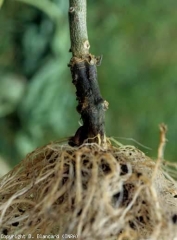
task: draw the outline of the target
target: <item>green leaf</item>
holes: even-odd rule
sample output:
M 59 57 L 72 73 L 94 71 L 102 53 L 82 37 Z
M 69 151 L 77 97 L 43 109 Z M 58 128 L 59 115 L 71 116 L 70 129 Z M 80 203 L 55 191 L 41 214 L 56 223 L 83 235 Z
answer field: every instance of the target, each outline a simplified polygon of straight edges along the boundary
M 5 0 L 0 0 L 0 8 L 1 8 L 4 1 Z
M 45 13 L 49 17 L 53 20 L 57 20 L 60 16 L 61 18 L 61 12 L 58 6 L 54 3 L 48 0 L 39 1 L 37 0 L 16 0 L 26 4 L 28 4 L 32 6 L 37 8 Z M 0 1 L 4 1 L 2 0 L 0 0 Z

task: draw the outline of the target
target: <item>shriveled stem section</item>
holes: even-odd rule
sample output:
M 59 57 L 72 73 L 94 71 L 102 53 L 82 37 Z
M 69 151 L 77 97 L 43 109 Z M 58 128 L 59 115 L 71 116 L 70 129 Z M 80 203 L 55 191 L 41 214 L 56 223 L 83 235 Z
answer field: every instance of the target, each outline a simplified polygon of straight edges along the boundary
M 100 57 L 96 57 L 89 53 L 90 46 L 87 33 L 86 16 L 86 0 L 70 0 L 69 15 L 70 34 L 71 42 L 71 51 L 73 56 L 69 64 L 72 76 L 73 83 L 76 88 L 76 94 L 78 102 L 77 110 L 80 114 L 84 125 L 79 128 L 74 136 L 70 138 L 69 144 L 73 146 L 80 146 L 86 139 L 90 142 L 96 142 L 104 147 L 106 146 L 105 127 L 105 111 L 108 107 L 108 103 L 104 101 L 101 95 L 97 79 L 97 67 L 100 63 Z

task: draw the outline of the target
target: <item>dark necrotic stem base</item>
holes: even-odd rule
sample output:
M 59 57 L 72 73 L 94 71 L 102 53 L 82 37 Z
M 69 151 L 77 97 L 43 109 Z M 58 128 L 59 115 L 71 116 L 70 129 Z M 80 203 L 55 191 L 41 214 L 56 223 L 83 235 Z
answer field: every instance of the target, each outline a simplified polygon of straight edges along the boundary
M 108 106 L 108 102 L 104 101 L 101 95 L 97 79 L 97 70 L 96 66 L 99 60 L 92 55 L 90 54 L 83 59 L 74 57 L 71 59 L 70 66 L 73 82 L 76 88 L 76 94 L 78 102 L 77 111 L 80 113 L 83 124 L 76 132 L 75 136 L 71 137 L 68 143 L 73 146 L 78 146 L 82 144 L 86 139 L 90 142 L 96 142 L 101 145 L 105 145 L 105 131 L 104 127 L 105 115 L 105 111 Z

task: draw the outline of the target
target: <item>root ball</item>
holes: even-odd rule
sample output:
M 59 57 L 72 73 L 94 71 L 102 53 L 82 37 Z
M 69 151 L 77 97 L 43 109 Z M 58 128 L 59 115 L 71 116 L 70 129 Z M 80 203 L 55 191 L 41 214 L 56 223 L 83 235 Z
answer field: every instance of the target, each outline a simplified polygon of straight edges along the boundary
M 57 235 L 68 234 L 77 234 L 77 239 L 84 240 L 117 240 L 163 239 L 173 240 L 177 235 L 177 213 L 176 182 L 163 171 L 162 168 L 156 168 L 156 163 L 142 152 L 133 146 L 128 146 L 116 147 L 110 146 L 106 151 L 102 149 L 96 144 L 83 144 L 81 147 L 73 148 L 65 144 L 53 143 L 44 147 L 37 149 L 31 153 L 18 165 L 0 180 L 0 233 L 6 235 L 17 234 L 32 235 L 33 239 L 37 239 L 37 234 Z

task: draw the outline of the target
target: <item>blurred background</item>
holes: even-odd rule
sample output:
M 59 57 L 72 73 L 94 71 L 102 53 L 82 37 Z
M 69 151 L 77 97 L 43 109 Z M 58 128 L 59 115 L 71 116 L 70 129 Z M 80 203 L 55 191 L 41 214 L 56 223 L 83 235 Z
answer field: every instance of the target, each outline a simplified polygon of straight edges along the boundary
M 156 158 L 159 139 L 159 130 L 158 126 L 162 121 L 168 125 L 168 142 L 165 153 L 165 158 L 172 161 L 176 161 L 177 148 L 176 144 L 177 138 L 177 113 L 176 109 L 177 99 L 177 17 L 176 13 L 177 1 L 173 0 L 166 1 L 150 0 L 120 0 L 116 1 L 108 0 L 88 0 L 88 27 L 91 52 L 96 56 L 103 55 L 102 65 L 98 69 L 99 82 L 103 97 L 109 102 L 109 109 L 106 113 L 106 126 L 107 136 L 117 137 L 116 140 L 125 144 L 137 146 L 151 157 Z M 68 10 L 69 0 L 14 0 L 1 0 L 0 19 L 0 169 L 2 174 L 21 160 L 28 153 L 38 147 L 53 141 L 68 137 L 74 134 L 79 125 L 79 116 L 75 109 L 77 105 L 74 86 L 71 81 L 70 71 L 67 65 L 71 57 L 69 51 L 70 45 L 68 21 Z M 138 146 L 135 141 L 139 142 L 149 148 Z

